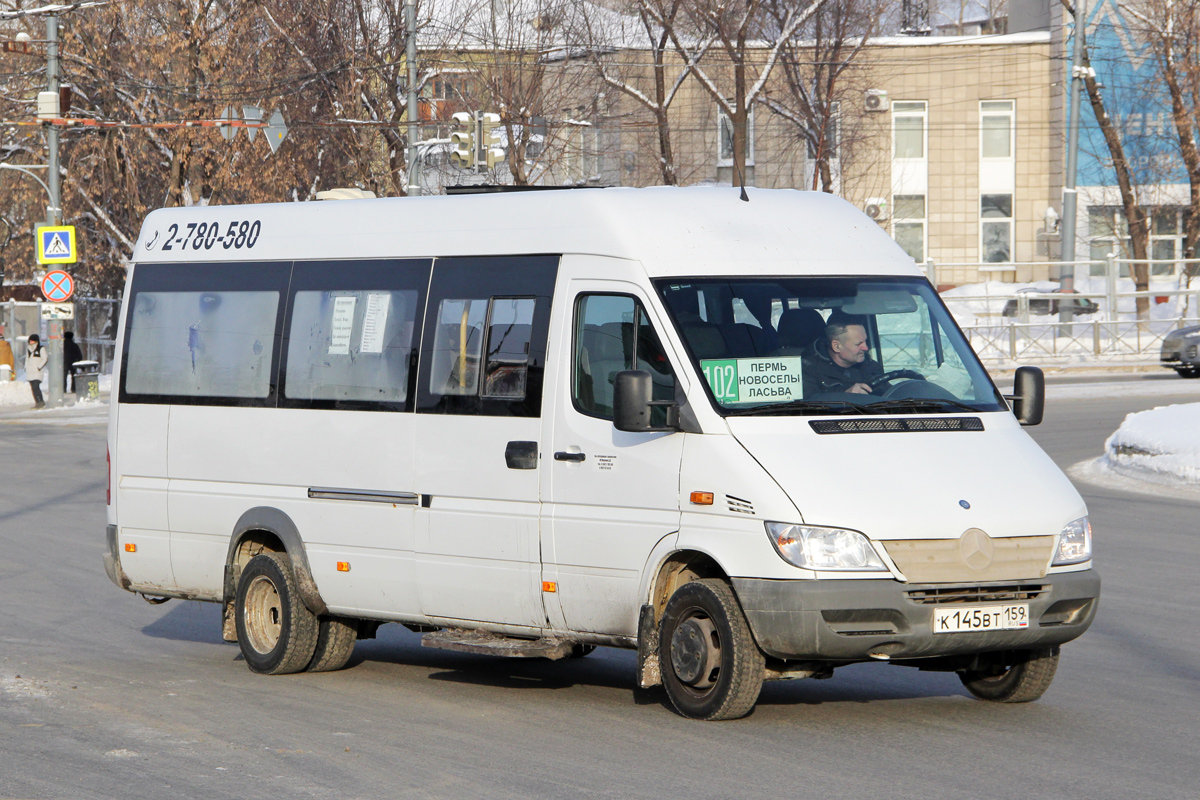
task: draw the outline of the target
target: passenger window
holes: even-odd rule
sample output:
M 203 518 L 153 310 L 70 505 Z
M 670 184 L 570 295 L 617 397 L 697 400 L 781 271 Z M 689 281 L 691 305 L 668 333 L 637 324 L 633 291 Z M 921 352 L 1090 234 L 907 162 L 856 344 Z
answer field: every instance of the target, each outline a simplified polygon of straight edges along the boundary
M 139 292 L 134 299 L 129 337 L 129 365 L 125 384 L 128 392 L 146 395 L 177 395 L 199 397 L 266 398 L 270 390 L 270 368 L 279 292 L 215 292 Z
M 500 416 L 539 416 L 550 305 L 557 269 L 557 256 L 527 257 L 450 258 L 435 261 L 421 363 L 419 411 L 432 413 L 477 414 Z
M 120 391 L 120 402 L 235 405 L 273 405 L 275 401 L 275 373 L 278 367 L 279 325 L 290 265 L 285 263 L 227 264 L 139 264 L 135 268 L 127 319 Z
M 648 371 L 652 376 L 653 400 L 670 400 L 674 398 L 675 380 L 663 347 L 639 302 L 633 297 L 623 295 L 592 294 L 580 296 L 576 304 L 573 367 L 573 399 L 576 407 L 581 413 L 612 420 L 615 376 L 619 371 L 636 369 Z M 653 409 L 652 424 L 662 424 L 666 409 L 657 407 Z
M 411 389 L 411 368 L 415 364 L 417 327 L 431 261 L 310 262 L 295 264 L 292 281 L 293 293 L 289 314 L 281 406 L 368 410 L 407 410 Z

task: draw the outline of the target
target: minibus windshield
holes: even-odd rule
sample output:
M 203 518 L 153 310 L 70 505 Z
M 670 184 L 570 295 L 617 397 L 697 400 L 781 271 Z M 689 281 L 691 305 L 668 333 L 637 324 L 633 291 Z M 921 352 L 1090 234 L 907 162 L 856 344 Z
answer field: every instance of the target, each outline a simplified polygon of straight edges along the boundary
M 927 414 L 997 411 L 1008 408 L 931 285 L 923 278 L 862 277 L 666 278 L 654 282 L 717 408 L 727 415 Z

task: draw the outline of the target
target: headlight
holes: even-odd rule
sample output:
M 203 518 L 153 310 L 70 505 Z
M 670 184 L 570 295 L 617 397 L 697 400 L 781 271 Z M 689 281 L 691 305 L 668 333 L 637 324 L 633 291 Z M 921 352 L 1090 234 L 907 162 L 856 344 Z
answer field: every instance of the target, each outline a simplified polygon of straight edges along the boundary
M 772 544 L 781 557 L 790 564 L 811 570 L 886 571 L 886 567 L 865 535 L 856 531 L 838 528 L 817 527 L 784 523 L 766 522 L 766 530 Z
M 1068 523 L 1059 534 L 1058 543 L 1053 561 L 1051 566 L 1060 566 L 1076 564 L 1088 561 L 1092 558 L 1092 539 L 1090 523 L 1087 516 Z

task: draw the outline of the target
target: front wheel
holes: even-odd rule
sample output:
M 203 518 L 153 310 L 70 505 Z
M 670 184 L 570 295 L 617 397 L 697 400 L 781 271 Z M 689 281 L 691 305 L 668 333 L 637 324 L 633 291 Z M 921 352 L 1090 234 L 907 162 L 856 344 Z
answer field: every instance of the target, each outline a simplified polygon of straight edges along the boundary
M 318 633 L 318 618 L 306 608 L 298 594 L 290 561 L 284 553 L 264 552 L 250 560 L 242 571 L 238 584 L 235 606 L 237 638 L 243 656 L 250 670 L 263 674 L 284 674 L 300 672 L 308 666 L 316 648 Z
M 979 699 L 994 702 L 1015 703 L 1032 702 L 1041 697 L 1051 684 L 1057 668 L 1060 654 L 1059 646 L 1049 648 L 994 655 L 990 664 L 977 671 L 970 670 L 959 673 L 960 680 L 970 693 Z
M 1189 379 L 1200 377 L 1200 368 L 1180 368 L 1176 369 L 1177 374 L 1182 378 Z
M 660 629 L 659 655 L 663 685 L 675 708 L 686 717 L 704 720 L 736 719 L 748 715 L 760 694 L 764 671 L 764 657 L 754 641 L 740 606 L 729 585 L 722 580 L 704 579 L 684 584 L 669 600 L 664 611 Z

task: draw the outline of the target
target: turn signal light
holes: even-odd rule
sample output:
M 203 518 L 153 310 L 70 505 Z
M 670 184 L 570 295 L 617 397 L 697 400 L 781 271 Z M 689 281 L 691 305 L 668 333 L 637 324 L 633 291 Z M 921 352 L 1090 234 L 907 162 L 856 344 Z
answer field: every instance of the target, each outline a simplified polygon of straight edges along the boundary
M 557 593 L 557 587 L 556 582 L 548 581 L 543 581 L 542 586 L 543 592 L 548 593 Z
M 705 492 L 695 491 L 690 493 L 690 503 L 698 505 L 712 505 L 714 501 L 714 494 L 711 492 Z
M 126 552 L 133 553 L 137 551 L 137 545 L 133 543 L 127 543 L 124 545 L 124 549 Z
M 338 572 L 350 572 L 350 562 L 338 561 L 336 567 Z

